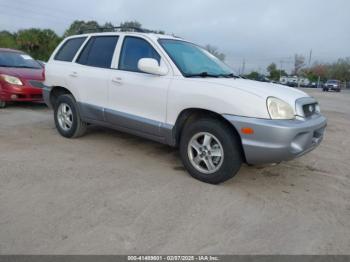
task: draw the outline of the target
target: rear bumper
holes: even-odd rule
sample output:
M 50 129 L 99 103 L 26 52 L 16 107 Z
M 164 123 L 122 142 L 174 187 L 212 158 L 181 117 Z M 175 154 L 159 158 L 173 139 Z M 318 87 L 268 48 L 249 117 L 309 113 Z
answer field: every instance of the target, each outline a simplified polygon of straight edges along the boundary
M 278 163 L 278 162 L 290 160 L 303 155 L 315 149 L 322 142 L 327 122 L 326 118 L 321 115 L 317 115 L 305 120 L 280 120 L 258 119 L 245 117 L 241 117 L 229 115 L 223 115 L 239 132 L 242 140 L 242 144 L 247 163 L 252 164 Z M 241 133 L 241 128 L 251 127 L 255 132 L 249 135 Z

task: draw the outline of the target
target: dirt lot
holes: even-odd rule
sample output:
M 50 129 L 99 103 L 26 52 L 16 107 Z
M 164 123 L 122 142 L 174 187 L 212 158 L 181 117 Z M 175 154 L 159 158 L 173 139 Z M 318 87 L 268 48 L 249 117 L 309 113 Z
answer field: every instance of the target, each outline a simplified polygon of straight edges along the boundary
M 272 167 L 261 168 L 244 166 L 234 180 L 218 186 L 205 184 L 191 178 L 182 168 L 177 151 L 168 147 L 129 135 L 101 128 L 92 128 L 85 137 L 75 140 L 67 140 L 58 135 L 54 127 L 52 112 L 43 106 L 13 105 L 0 112 L 0 254 L 127 254 L 134 253 L 170 254 L 187 253 L 210 254 L 350 254 L 350 92 L 334 93 L 323 93 L 319 90 L 306 90 L 320 100 L 322 111 L 328 118 L 329 124 L 324 142 L 318 149 L 299 159 Z

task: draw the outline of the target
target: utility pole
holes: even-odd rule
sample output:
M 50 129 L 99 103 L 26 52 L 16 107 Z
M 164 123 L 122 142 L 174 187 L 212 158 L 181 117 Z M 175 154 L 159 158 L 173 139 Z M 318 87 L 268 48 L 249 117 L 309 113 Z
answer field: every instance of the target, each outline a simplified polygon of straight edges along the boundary
M 280 63 L 280 67 L 279 74 L 280 72 L 279 76 L 281 80 L 282 75 L 283 65 L 283 60 L 281 60 Z
M 245 67 L 245 62 L 246 64 L 245 59 L 244 57 L 243 59 L 242 66 L 242 70 L 241 74 L 244 75 Z
M 309 55 L 308 67 L 310 68 L 311 63 L 312 59 L 312 50 L 311 48 Z

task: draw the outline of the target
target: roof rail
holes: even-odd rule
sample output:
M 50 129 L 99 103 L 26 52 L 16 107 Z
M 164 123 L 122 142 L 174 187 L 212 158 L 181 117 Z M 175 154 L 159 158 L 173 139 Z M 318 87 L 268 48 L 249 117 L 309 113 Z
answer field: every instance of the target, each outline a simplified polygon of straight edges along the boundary
M 79 33 L 82 34 L 90 32 L 128 32 L 128 31 L 144 33 L 150 33 L 154 32 L 154 31 L 137 27 L 132 27 L 126 26 L 128 27 L 124 27 L 118 26 L 120 27 L 99 27 L 83 29 L 79 30 Z

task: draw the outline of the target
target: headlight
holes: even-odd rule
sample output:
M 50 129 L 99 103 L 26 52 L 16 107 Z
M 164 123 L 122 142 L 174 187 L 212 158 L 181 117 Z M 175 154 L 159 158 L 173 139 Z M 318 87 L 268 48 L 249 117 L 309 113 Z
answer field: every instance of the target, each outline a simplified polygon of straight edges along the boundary
M 273 97 L 269 97 L 267 100 L 267 108 L 270 115 L 271 119 L 294 119 L 295 117 L 294 111 L 292 107 L 287 103 L 277 98 Z
M 7 83 L 9 83 L 15 85 L 23 85 L 22 81 L 18 78 L 17 77 L 3 74 L 0 75 Z
M 315 109 L 316 113 L 321 113 L 320 107 L 319 104 L 316 104 Z

